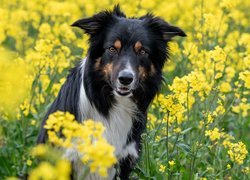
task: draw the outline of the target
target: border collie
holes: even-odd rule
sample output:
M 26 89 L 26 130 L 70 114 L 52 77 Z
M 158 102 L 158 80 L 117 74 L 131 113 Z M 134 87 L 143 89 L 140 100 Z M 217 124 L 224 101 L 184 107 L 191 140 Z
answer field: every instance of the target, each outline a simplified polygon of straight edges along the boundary
M 47 139 L 47 132 L 43 127 L 49 115 L 58 110 L 63 111 L 67 111 L 75 115 L 77 120 L 91 119 L 102 122 L 106 129 L 104 135 L 108 142 L 115 147 L 115 154 L 118 160 L 118 172 L 113 167 L 109 172 L 109 179 L 114 179 L 118 177 L 121 179 L 127 179 L 141 153 L 141 135 L 145 129 L 147 118 L 147 108 L 160 88 L 162 80 L 162 70 L 164 63 L 168 57 L 168 49 L 167 43 L 175 36 L 187 36 L 180 28 L 170 25 L 162 19 L 149 14 L 138 18 L 127 18 L 117 4 L 112 11 L 103 11 L 91 17 L 78 20 L 72 26 L 78 27 L 84 30 L 90 37 L 89 41 L 90 45 L 87 57 L 79 63 L 76 67 L 72 69 L 60 91 L 58 96 L 51 106 L 41 125 L 41 130 L 38 139 L 38 143 L 45 143 Z M 73 150 L 65 153 L 71 153 L 70 157 L 72 161 L 74 172 L 79 171 L 80 167 L 76 167 L 77 156 Z M 88 179 L 101 179 L 95 175 Z M 81 172 L 77 172 L 73 174 L 81 174 Z M 77 179 L 78 175 L 73 179 Z

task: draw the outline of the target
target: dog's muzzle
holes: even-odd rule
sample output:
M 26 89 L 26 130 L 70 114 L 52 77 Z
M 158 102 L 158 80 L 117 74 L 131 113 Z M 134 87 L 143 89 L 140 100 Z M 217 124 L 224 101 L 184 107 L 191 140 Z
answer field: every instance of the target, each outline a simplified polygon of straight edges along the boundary
M 115 91 L 118 95 L 123 96 L 129 96 L 132 92 L 132 87 L 134 80 L 134 74 L 132 72 L 125 70 L 121 71 L 118 75 L 118 77 L 116 89 Z

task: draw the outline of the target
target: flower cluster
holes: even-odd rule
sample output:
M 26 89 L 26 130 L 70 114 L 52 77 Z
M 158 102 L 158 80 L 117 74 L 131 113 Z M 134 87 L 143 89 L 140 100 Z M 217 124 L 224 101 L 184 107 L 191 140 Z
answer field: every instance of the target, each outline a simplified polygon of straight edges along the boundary
M 89 166 L 91 172 L 98 172 L 102 176 L 107 176 L 107 169 L 111 167 L 115 162 L 116 164 L 116 159 L 114 155 L 114 147 L 108 144 L 106 140 L 103 138 L 104 126 L 99 122 L 95 122 L 91 120 L 85 120 L 82 124 L 77 122 L 74 117 L 74 116 L 67 112 L 66 113 L 58 111 L 49 116 L 44 127 L 48 130 L 48 135 L 49 141 L 55 145 L 68 149 L 68 148 L 72 148 L 76 150 L 81 156 L 82 162 L 88 166 Z
M 43 179 L 50 180 L 60 179 L 61 180 L 68 180 L 70 179 L 71 167 L 70 162 L 63 160 L 61 160 L 57 162 L 55 166 L 54 166 L 47 162 L 41 162 L 38 167 L 35 168 L 29 175 L 29 180 L 39 180 Z
M 242 165 L 248 153 L 247 149 L 245 144 L 241 142 L 238 143 L 231 143 L 227 146 L 229 146 L 228 155 L 229 155 L 231 160 L 237 162 L 235 163 Z
M 235 143 L 231 141 L 235 140 L 234 139 L 231 135 L 224 133 L 226 132 L 221 131 L 217 128 L 212 129 L 214 130 L 206 130 L 205 132 L 205 136 L 208 136 L 211 141 L 215 144 L 218 144 L 220 140 L 221 141 L 222 141 L 221 145 L 222 145 L 227 149 L 227 153 L 232 161 L 240 165 L 242 165 L 247 156 L 248 152 L 248 151 L 245 144 L 242 142 Z
M 157 107 L 159 106 L 160 111 L 166 114 L 165 118 L 163 119 L 168 119 L 168 122 L 171 124 L 175 122 L 175 121 L 179 124 L 180 124 L 184 121 L 185 121 L 187 115 L 187 111 L 192 108 L 192 107 L 195 102 L 195 95 L 199 96 L 202 102 L 205 98 L 210 92 L 212 88 L 210 84 L 206 81 L 206 79 L 202 73 L 194 71 L 189 74 L 188 75 L 181 78 L 177 77 L 173 81 L 172 85 L 169 85 L 169 88 L 172 94 L 165 96 L 163 94 L 159 94 L 154 100 L 153 104 Z

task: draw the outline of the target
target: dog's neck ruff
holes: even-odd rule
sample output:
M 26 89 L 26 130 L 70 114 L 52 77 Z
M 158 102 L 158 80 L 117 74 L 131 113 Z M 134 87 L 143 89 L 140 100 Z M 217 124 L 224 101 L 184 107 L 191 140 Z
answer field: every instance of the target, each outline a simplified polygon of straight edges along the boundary
M 137 151 L 136 153 L 135 148 L 130 146 L 135 146 L 135 144 L 129 144 L 129 149 L 126 148 L 127 142 L 128 137 L 131 131 L 133 125 L 133 121 L 135 114 L 137 110 L 136 104 L 128 97 L 123 97 L 115 96 L 115 103 L 111 107 L 108 112 L 108 116 L 104 116 L 103 114 L 98 111 L 94 104 L 90 102 L 87 96 L 84 85 L 84 73 L 85 65 L 88 60 L 86 57 L 82 62 L 81 67 L 82 76 L 82 80 L 80 89 L 79 110 L 79 116 L 81 120 L 92 119 L 95 121 L 100 122 L 105 126 L 104 138 L 112 145 L 115 147 L 115 154 L 118 159 L 125 157 L 130 153 L 136 157 L 138 157 Z M 132 152 L 126 152 L 130 150 Z

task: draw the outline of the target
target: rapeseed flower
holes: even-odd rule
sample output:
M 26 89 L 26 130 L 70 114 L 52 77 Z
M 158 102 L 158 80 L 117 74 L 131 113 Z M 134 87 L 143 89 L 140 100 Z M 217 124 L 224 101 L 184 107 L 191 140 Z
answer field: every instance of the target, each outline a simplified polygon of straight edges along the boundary
M 247 149 L 245 144 L 241 142 L 237 142 L 239 143 L 233 143 L 229 144 L 229 148 L 228 152 L 227 152 L 230 157 L 230 159 L 234 162 L 235 162 L 240 165 L 243 164 L 244 161 L 248 153 Z
M 218 128 L 214 128 L 213 130 L 206 130 L 205 132 L 205 136 L 208 136 L 209 137 L 211 141 L 214 141 L 218 140 L 223 136 L 221 132 L 220 132 Z
M 168 163 L 172 168 L 175 164 L 175 161 L 171 160 L 172 161 L 168 161 Z
M 161 172 L 165 172 L 166 168 L 167 167 L 161 164 L 159 168 L 160 173 Z
M 93 120 L 89 120 L 83 121 L 83 124 L 79 123 L 75 120 L 74 116 L 67 112 L 66 113 L 58 111 L 50 115 L 44 127 L 48 130 L 49 143 L 50 142 L 60 147 L 66 148 L 72 148 L 76 150 L 81 154 L 82 162 L 87 165 L 90 169 L 91 173 L 96 172 L 101 176 L 106 177 L 108 168 L 110 168 L 117 161 L 114 153 L 115 149 L 103 138 L 103 134 L 105 129 L 100 122 L 94 122 Z M 64 137 L 59 137 L 61 133 Z
M 47 162 L 41 162 L 39 165 L 39 166 L 32 170 L 28 178 L 30 180 L 42 180 L 40 179 L 49 180 L 53 180 L 57 179 L 64 180 L 68 180 L 70 179 L 71 167 L 70 162 L 69 162 L 65 160 L 61 160 L 57 162 L 55 166 Z

